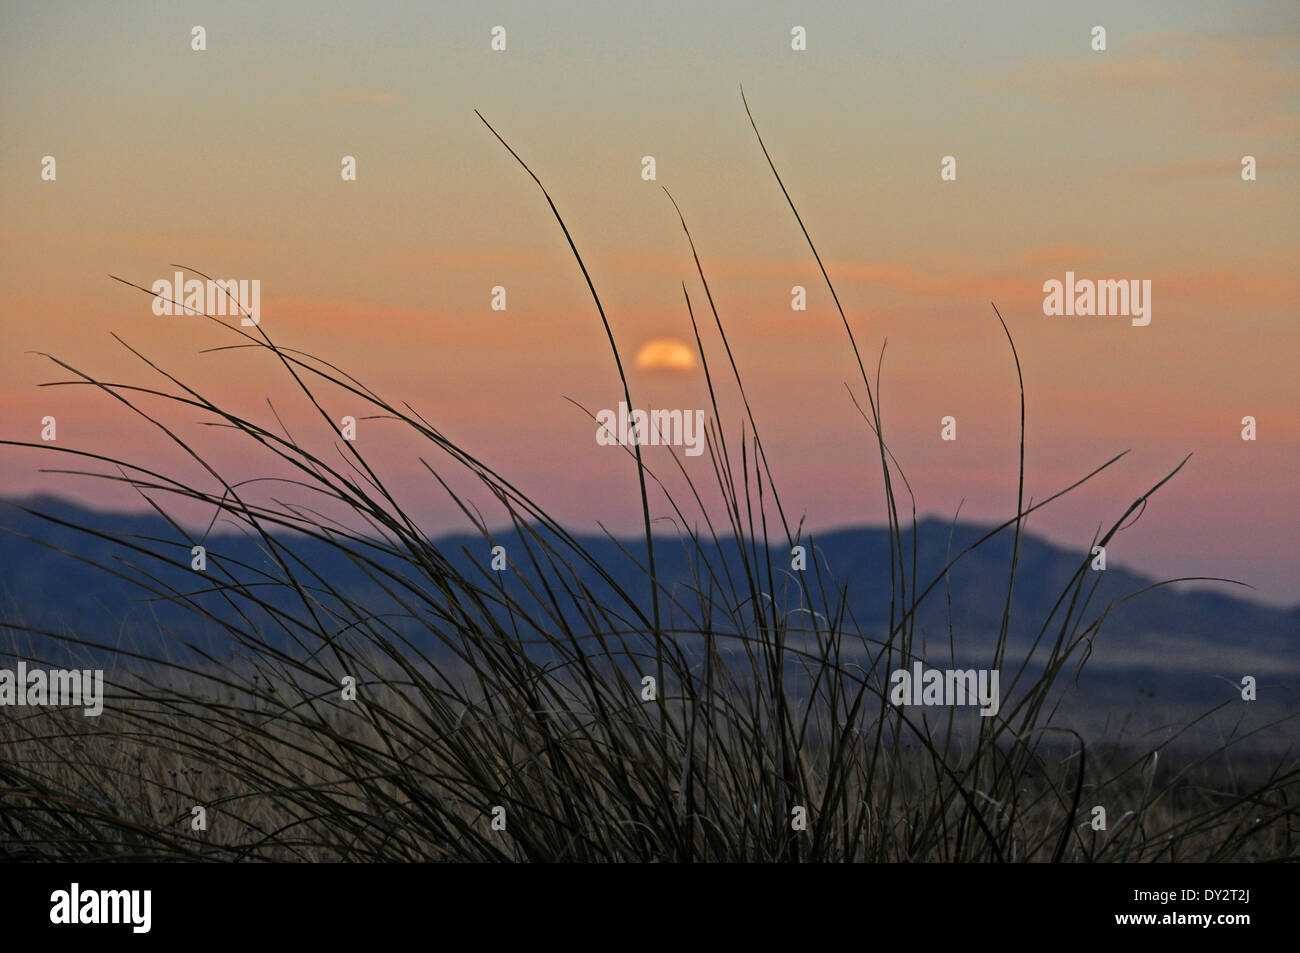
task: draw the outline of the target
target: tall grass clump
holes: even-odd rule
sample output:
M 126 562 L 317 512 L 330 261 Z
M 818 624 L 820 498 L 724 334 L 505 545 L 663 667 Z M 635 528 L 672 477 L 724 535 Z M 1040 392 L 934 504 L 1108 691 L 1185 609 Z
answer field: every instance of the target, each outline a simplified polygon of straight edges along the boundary
M 258 422 L 191 388 L 116 335 L 163 383 L 155 387 L 106 382 L 51 356 L 77 386 L 93 387 L 150 423 L 206 481 L 155 471 L 112 455 L 7 441 L 80 460 L 72 472 L 133 487 L 174 529 L 172 536 L 112 535 L 121 557 L 102 566 L 221 637 L 222 650 L 169 626 L 172 651 L 133 651 L 101 639 L 8 619 L 9 653 L 49 664 L 79 652 L 113 656 L 106 713 L 93 721 L 65 711 L 6 712 L 0 722 L 0 852 L 14 858 L 73 860 L 1083 861 L 1272 859 L 1293 856 L 1295 766 L 1284 762 L 1211 788 L 1206 781 L 1226 749 L 1170 765 L 1157 749 L 1101 748 L 1053 719 L 1112 606 L 1097 607 L 1084 558 L 1044 618 L 1026 658 L 1007 657 L 1022 530 L 1029 516 L 1116 463 L 1121 453 L 1051 497 L 1026 506 L 1024 495 L 1024 384 L 1012 335 L 996 310 L 1020 384 L 1020 477 L 1016 513 L 926 579 L 918 573 L 917 502 L 887 439 L 878 398 L 883 348 L 872 375 L 816 248 L 760 136 L 758 142 L 830 291 L 859 371 L 862 415 L 879 464 L 889 526 L 888 627 L 878 632 L 851 617 L 847 585 L 781 503 L 758 424 L 686 219 L 672 196 L 708 311 L 682 289 L 713 411 L 706 438 L 713 487 L 701 486 L 669 450 L 689 493 L 673 494 L 636 445 L 629 448 L 644 525 L 643 538 L 621 550 L 638 583 L 597 556 L 503 473 L 451 440 L 408 404 L 391 400 L 334 365 L 208 314 L 249 348 L 271 354 L 286 386 L 310 403 L 326 433 L 336 436 L 331 394 L 406 429 L 427 447 L 420 460 L 484 546 L 457 554 L 432 544 L 355 442 L 335 440 L 337 457 L 311 449 L 274 419 Z M 887 673 L 916 661 L 943 663 L 916 632 L 919 608 L 944 597 L 951 568 L 1003 533 L 1013 538 L 1001 628 L 986 657 L 1003 674 L 1003 706 L 995 717 L 965 719 L 950 707 L 939 717 L 888 703 Z M 181 409 L 242 439 L 241 467 L 261 458 L 268 473 L 290 469 L 293 500 L 261 499 L 257 481 L 237 481 L 164 422 L 158 406 Z M 189 573 L 190 548 L 201 541 L 169 515 L 166 500 L 201 504 L 259 545 L 260 561 L 211 550 L 206 574 Z M 629 408 L 634 406 L 615 333 L 581 254 L 542 181 L 489 125 L 541 191 L 574 256 L 604 329 Z M 1187 461 L 1141 492 L 1093 543 L 1104 545 Z M 510 526 L 509 573 L 491 572 L 482 556 L 504 535 L 488 525 Z M 313 560 L 323 552 L 345 559 L 369 598 Z M 454 483 L 468 474 L 498 509 L 491 522 Z M 660 577 L 665 546 L 685 554 L 690 579 Z M 718 401 L 732 396 L 745 410 L 738 433 L 723 429 Z M 698 319 L 707 313 L 722 344 L 718 354 L 703 346 Z M 1112 805 L 1107 831 L 1090 828 L 1094 804 Z M 788 571 L 793 546 L 808 548 L 807 572 Z M 192 807 L 206 807 L 208 830 L 192 830 Z M 724 502 L 720 513 L 703 502 L 715 490 Z M 806 830 L 791 825 L 796 808 L 805 809 Z M 954 659 L 950 600 L 948 660 Z

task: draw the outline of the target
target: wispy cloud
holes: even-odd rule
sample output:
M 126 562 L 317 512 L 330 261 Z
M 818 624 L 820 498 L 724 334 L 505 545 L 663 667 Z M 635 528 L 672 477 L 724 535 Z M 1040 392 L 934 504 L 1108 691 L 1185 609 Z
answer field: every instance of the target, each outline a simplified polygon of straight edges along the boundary
M 1194 123 L 1220 130 L 1261 135 L 1293 135 L 1300 131 L 1300 115 L 1295 104 L 1300 93 L 1300 72 L 1294 67 L 1294 36 L 1263 33 L 1210 34 L 1163 32 L 1128 35 L 1112 34 L 1106 54 L 1086 54 L 1077 59 L 1035 60 L 978 80 L 975 86 L 1005 92 L 1017 92 L 1066 108 L 1118 103 L 1135 109 L 1174 106 L 1171 116 L 1189 116 Z

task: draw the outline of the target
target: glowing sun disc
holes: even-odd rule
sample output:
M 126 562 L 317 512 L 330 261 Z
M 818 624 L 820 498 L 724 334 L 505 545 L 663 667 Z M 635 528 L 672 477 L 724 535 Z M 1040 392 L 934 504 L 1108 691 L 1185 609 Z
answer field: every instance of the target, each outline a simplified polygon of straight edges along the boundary
M 682 340 L 670 337 L 647 340 L 638 350 L 634 361 L 638 368 L 646 370 L 660 370 L 685 371 L 694 367 L 694 353 Z

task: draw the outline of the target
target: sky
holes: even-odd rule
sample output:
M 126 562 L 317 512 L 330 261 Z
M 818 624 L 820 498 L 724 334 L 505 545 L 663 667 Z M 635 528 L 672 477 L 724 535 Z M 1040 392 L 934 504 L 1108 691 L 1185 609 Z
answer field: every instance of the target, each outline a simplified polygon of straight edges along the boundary
M 820 253 L 869 367 L 885 348 L 880 390 L 886 434 L 925 515 L 998 522 L 1015 514 L 1019 408 L 1015 362 L 991 304 L 1002 312 L 1018 349 L 1026 394 L 1026 497 L 1043 500 L 1124 450 L 1114 468 L 1029 518 L 1029 530 L 1080 549 L 1190 453 L 1191 460 L 1112 544 L 1109 561 L 1155 576 L 1225 576 L 1254 585 L 1253 599 L 1300 603 L 1298 355 L 1300 351 L 1299 6 L 1289 3 L 222 3 L 0 3 L 0 439 L 38 441 L 44 416 L 57 418 L 57 443 L 201 476 L 165 438 L 103 392 L 39 384 L 69 378 L 44 352 L 104 381 L 170 386 L 111 334 L 207 396 L 274 425 L 268 400 L 304 441 L 331 443 L 268 355 L 227 348 L 237 335 L 191 315 L 156 316 L 149 299 L 109 275 L 149 287 L 183 264 L 221 278 L 259 280 L 261 326 L 278 344 L 317 354 L 422 415 L 577 531 L 638 532 L 642 518 L 635 471 L 621 448 L 600 445 L 587 413 L 616 408 L 623 393 L 599 314 L 544 196 L 473 112 L 478 109 L 545 182 L 589 268 L 625 362 L 635 408 L 710 408 L 682 291 L 685 283 L 715 376 L 728 364 L 668 188 L 690 226 L 787 511 L 816 530 L 885 520 L 876 444 L 853 403 L 866 397 L 842 321 L 745 115 L 740 89 Z M 428 451 L 390 422 L 361 419 L 356 443 L 433 534 L 467 526 L 417 458 Z M 53 492 L 98 507 L 142 508 L 142 500 L 121 486 L 40 471 L 69 464 L 40 451 L 0 447 L 3 495 Z M 1150 318 L 1044 315 L 1044 282 L 1077 278 L 1151 281 Z M 188 413 L 172 414 L 235 478 L 267 475 L 266 464 Z M 647 448 L 646 461 L 674 485 L 668 448 Z M 369 412 L 341 393 L 328 394 L 331 417 Z M 677 451 L 688 472 L 707 485 L 710 460 Z M 739 439 L 742 409 L 726 397 L 721 424 Z M 807 310 L 791 309 L 793 287 L 806 287 Z M 491 49 L 493 26 L 505 27 L 506 50 Z M 1256 440 L 1241 439 L 1244 416 L 1256 418 Z M 356 180 L 341 177 L 343 156 L 356 158 Z M 805 28 L 806 50 L 791 49 L 793 27 Z M 1242 180 L 1245 155 L 1255 157 L 1256 180 Z M 207 49 L 192 49 L 193 27 L 203 26 Z M 955 158 L 956 179 L 941 177 L 944 156 Z M 655 180 L 643 178 L 643 156 L 655 157 Z M 941 437 L 946 416 L 956 419 L 956 440 Z

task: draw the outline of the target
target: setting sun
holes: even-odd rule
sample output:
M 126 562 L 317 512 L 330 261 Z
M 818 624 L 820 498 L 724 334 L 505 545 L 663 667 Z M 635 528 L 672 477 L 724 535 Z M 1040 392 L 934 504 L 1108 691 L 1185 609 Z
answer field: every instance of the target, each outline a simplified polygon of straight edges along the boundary
M 644 343 L 637 352 L 635 360 L 636 365 L 639 369 L 682 371 L 688 370 L 694 367 L 694 354 L 686 344 L 677 338 L 666 337 L 652 339 Z

